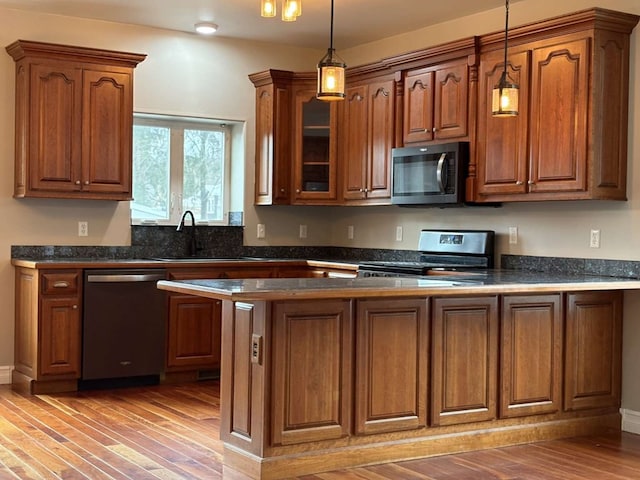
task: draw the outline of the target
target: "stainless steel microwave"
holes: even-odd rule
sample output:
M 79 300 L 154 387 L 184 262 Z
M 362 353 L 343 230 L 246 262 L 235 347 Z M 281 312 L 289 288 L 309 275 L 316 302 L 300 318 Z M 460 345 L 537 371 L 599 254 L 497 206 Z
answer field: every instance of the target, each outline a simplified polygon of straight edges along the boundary
M 403 206 L 417 206 L 421 205 L 442 206 L 457 204 L 463 204 L 465 200 L 464 186 L 469 162 L 469 141 L 443 144 L 400 148 L 393 148 L 392 153 L 392 204 Z

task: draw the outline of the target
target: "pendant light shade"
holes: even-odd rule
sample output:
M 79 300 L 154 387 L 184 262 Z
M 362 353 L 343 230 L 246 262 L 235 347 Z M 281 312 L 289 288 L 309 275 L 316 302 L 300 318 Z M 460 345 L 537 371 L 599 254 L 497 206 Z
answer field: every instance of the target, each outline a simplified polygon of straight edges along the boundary
M 504 62 L 503 72 L 497 85 L 494 86 L 492 94 L 492 116 L 513 116 L 518 115 L 519 107 L 519 86 L 509 78 L 507 71 L 508 67 L 507 61 L 508 39 L 509 0 L 506 0 L 505 7 L 506 11 L 505 20 Z
M 281 17 L 283 21 L 290 22 L 295 21 L 302 13 L 302 0 L 282 0 L 282 15 Z M 261 17 L 275 17 L 277 13 L 277 9 L 276 2 L 279 0 L 261 0 Z
M 261 0 L 261 16 L 264 17 L 275 17 L 276 13 L 276 0 Z
M 331 0 L 331 16 L 330 39 L 330 45 L 325 56 L 319 62 L 317 68 L 317 93 L 316 97 L 320 100 L 330 101 L 341 100 L 345 98 L 345 71 L 346 65 L 343 60 L 337 56 L 333 47 L 333 30 L 334 8 L 334 1 Z
M 282 15 L 282 21 L 296 21 L 297 17 L 301 15 L 302 11 L 302 0 L 284 0 L 283 4 Z

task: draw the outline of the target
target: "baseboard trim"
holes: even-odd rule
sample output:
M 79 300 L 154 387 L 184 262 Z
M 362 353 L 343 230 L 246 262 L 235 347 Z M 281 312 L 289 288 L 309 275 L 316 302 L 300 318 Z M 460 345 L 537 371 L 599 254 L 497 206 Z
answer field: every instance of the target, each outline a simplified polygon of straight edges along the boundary
M 626 409 L 621 409 L 622 419 L 622 430 L 629 433 L 640 434 L 640 412 L 630 410 Z
M 5 384 L 11 384 L 13 366 L 0 366 L 0 385 Z

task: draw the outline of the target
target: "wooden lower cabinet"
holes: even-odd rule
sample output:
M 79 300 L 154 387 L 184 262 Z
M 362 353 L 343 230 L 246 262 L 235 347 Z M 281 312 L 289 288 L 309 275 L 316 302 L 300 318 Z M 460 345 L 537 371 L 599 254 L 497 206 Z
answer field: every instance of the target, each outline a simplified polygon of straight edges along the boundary
M 505 418 L 546 413 L 554 413 L 562 410 L 562 374 L 563 330 L 562 301 L 560 293 L 547 295 L 507 295 L 502 298 L 502 308 L 500 350 L 501 354 L 500 369 L 501 386 L 500 391 L 500 417 Z
M 622 313 L 623 293 L 618 291 L 584 292 L 567 294 L 565 373 L 565 382 L 564 401 L 566 410 L 578 410 L 603 407 L 619 407 L 621 402 L 621 362 L 622 340 Z
M 496 403 L 498 379 L 498 296 L 470 298 L 434 298 L 433 303 L 432 370 L 431 425 L 438 426 L 483 421 L 495 419 L 497 415 Z
M 169 310 L 167 356 L 167 370 L 172 371 L 189 369 L 220 368 L 221 332 L 221 301 L 186 295 L 170 294 L 169 299 Z
M 350 433 L 352 397 L 351 393 L 352 371 L 353 312 L 351 300 L 328 300 L 321 302 L 276 302 L 273 306 L 273 339 L 271 444 L 282 445 L 346 437 Z
M 288 478 L 341 468 L 541 440 L 602 433 L 622 426 L 619 412 L 621 359 L 620 352 L 622 292 L 516 293 L 474 296 L 289 300 L 287 295 L 280 299 L 247 302 L 223 300 L 223 362 L 226 366 L 221 383 L 221 440 L 225 443 L 224 464 L 233 471 L 239 471 L 251 478 Z
M 74 269 L 58 270 L 40 270 L 25 268 L 16 268 L 15 367 L 12 374 L 12 382 L 15 388 L 27 390 L 34 394 L 76 390 L 81 373 L 81 348 L 82 277 L 81 270 Z
M 168 317 L 166 371 L 168 377 L 179 380 L 188 379 L 189 375 L 185 376 L 185 372 L 191 372 L 195 378 L 217 376 L 220 368 L 221 358 L 221 301 L 188 295 L 169 293 L 168 298 Z M 274 268 L 257 266 L 244 268 L 213 267 L 173 269 L 169 270 L 168 277 L 173 280 L 195 279 L 266 278 L 274 276 Z
M 355 383 L 358 387 L 355 392 L 355 434 L 370 434 L 426 427 L 427 421 L 428 364 L 430 329 L 427 298 L 409 298 L 397 300 L 361 300 L 357 302 Z

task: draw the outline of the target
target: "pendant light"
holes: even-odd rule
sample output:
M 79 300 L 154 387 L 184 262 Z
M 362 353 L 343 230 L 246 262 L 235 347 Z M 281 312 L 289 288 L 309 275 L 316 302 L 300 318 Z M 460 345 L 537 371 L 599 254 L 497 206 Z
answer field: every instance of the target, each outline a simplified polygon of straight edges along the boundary
M 282 19 L 284 21 L 296 21 L 297 17 L 301 15 L 302 4 L 302 0 L 283 0 Z
M 320 100 L 329 101 L 341 100 L 345 98 L 345 71 L 346 65 L 335 53 L 333 46 L 334 1 L 335 0 L 331 0 L 331 13 L 330 44 L 327 53 L 320 61 L 317 66 L 317 93 L 316 97 Z
M 296 20 L 302 13 L 302 0 L 282 0 L 282 20 L 288 22 L 296 21 Z M 261 0 L 261 17 L 275 17 L 277 13 L 277 8 L 276 4 L 277 0 Z
M 518 108 L 519 86 L 510 79 L 507 73 L 508 28 L 509 10 L 509 0 L 506 0 L 505 6 L 506 10 L 504 52 L 504 68 L 498 84 L 493 88 L 492 97 L 492 116 L 514 116 L 518 115 Z
M 276 0 L 261 0 L 261 16 L 264 17 L 275 17 L 276 13 Z

